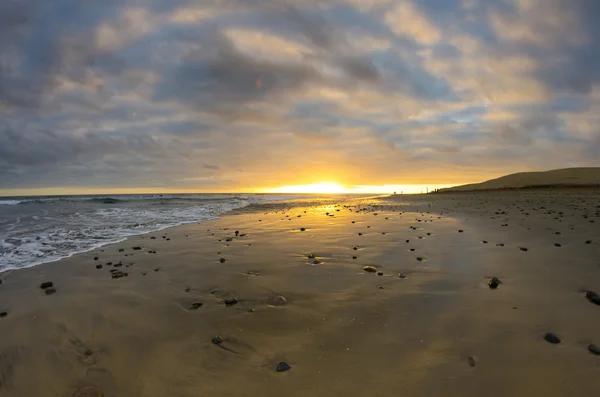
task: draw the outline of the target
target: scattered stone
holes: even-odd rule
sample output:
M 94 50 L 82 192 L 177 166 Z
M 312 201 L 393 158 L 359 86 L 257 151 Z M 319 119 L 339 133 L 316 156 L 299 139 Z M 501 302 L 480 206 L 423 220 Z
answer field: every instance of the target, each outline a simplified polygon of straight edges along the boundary
M 315 259 L 313 262 L 313 264 L 318 265 L 322 263 L 323 262 L 318 259 Z
M 234 305 L 238 303 L 238 299 L 236 298 L 229 298 L 224 300 L 224 304 L 227 306 L 231 306 Z
M 160 267 L 158 267 L 154 269 L 154 272 L 158 272 L 160 269 Z
M 212 343 L 216 345 L 219 345 L 224 342 L 224 339 L 220 336 L 216 336 L 212 337 Z
M 589 344 L 588 347 L 588 351 L 593 354 L 597 356 L 600 355 L 600 348 L 594 344 Z
M 119 252 L 123 252 L 126 251 L 122 248 L 121 248 L 117 251 Z
M 239 231 L 236 230 L 235 233 L 236 237 L 239 236 Z
M 353 250 L 357 250 L 358 248 L 355 246 L 353 246 Z
M 405 240 L 406 243 L 409 243 L 410 240 L 406 239 L 408 240 Z
M 590 244 L 593 242 L 591 240 L 587 240 L 586 239 L 585 244 Z
M 300 231 L 304 231 L 307 229 L 303 228 L 300 228 Z
M 280 295 L 276 297 L 275 297 L 272 302 L 273 305 L 282 306 L 286 304 L 287 304 L 287 300 L 284 296 Z
M 380 271 L 376 273 L 379 275 L 377 276 L 383 276 L 384 273 Z
M 307 255 L 308 259 L 315 259 L 316 257 L 316 255 L 312 253 L 310 253 Z
M 247 311 L 250 313 L 253 313 L 255 310 L 253 308 L 249 308 Z
M 227 260 L 224 258 L 220 258 L 219 262 L 220 260 L 220 263 L 223 263 Z
M 53 287 L 53 282 L 43 282 L 40 286 L 41 289 L 44 289 Z
M 137 246 L 136 247 L 132 247 L 133 250 L 141 250 L 141 247 Z
M 112 266 L 112 262 L 107 262 L 106 265 L 108 266 Z
M 481 242 L 484 244 L 488 244 L 488 241 L 484 240 Z
M 226 242 L 230 242 L 234 239 L 230 238 L 226 238 L 225 240 Z
M 518 248 L 522 251 L 528 251 L 528 248 L 524 247 L 520 247 Z
M 103 265 L 102 264 L 98 264 L 97 266 L 96 264 L 96 269 L 102 269 Z
M 153 236 L 149 238 L 153 239 L 157 239 L 156 238 L 155 236 Z
M 399 278 L 403 279 L 407 277 L 406 276 L 404 273 L 400 273 L 399 276 Z
M 202 302 L 194 302 L 194 304 L 193 302 L 189 308 L 191 310 L 196 310 L 204 305 L 203 304 Z
M 148 274 L 145 272 L 141 274 L 143 275 L 141 276 L 144 276 Z
M 114 267 L 121 267 L 122 265 L 122 263 L 120 262 L 116 264 L 115 263 Z
M 84 386 L 75 391 L 75 392 L 72 397 L 103 397 L 103 395 L 100 389 L 94 386 Z
M 458 232 L 460 233 L 465 232 L 463 230 L 459 229 Z
M 416 257 L 417 261 L 421 261 L 424 259 L 421 257 L 417 257 L 417 259 Z
M 361 234 L 359 231 L 358 236 L 362 236 L 362 232 Z
M 544 335 L 544 340 L 552 344 L 559 344 L 561 341 L 559 337 L 553 333 L 551 332 L 549 332 Z
M 592 303 L 597 304 L 595 305 L 600 305 L 600 295 L 593 291 L 587 291 L 586 294 L 586 298 Z
M 471 356 L 469 356 L 468 359 L 468 363 L 471 368 L 475 367 L 476 363 L 475 358 Z
M 111 272 L 111 277 L 114 279 L 118 279 L 123 277 L 127 277 L 128 275 L 129 274 L 115 269 L 114 268 Z
M 369 272 L 373 273 L 377 272 L 377 269 L 373 266 L 364 266 L 363 269 L 365 272 Z
M 496 246 L 499 247 L 504 247 L 504 243 L 497 243 Z
M 283 372 L 287 371 L 291 369 L 291 367 L 287 362 L 283 361 L 283 362 L 278 363 L 276 367 L 276 372 Z
M 415 248 L 410 248 L 410 251 L 414 252 L 415 250 Z
M 0 318 L 3 318 L 7 316 L 9 314 L 5 311 L 1 312 L 0 313 Z
M 488 282 L 489 288 L 492 289 L 496 289 L 499 285 L 501 283 L 499 279 L 496 277 L 492 277 Z
M 97 256 L 93 258 L 96 262 L 99 258 Z
M 561 244 L 559 243 L 555 243 L 554 246 L 557 247 L 561 247 Z
M 357 259 L 357 256 L 352 256 L 352 259 Z
M 186 289 L 184 290 L 186 293 L 191 291 L 191 288 L 190 287 L 186 287 L 188 288 L 184 288 Z

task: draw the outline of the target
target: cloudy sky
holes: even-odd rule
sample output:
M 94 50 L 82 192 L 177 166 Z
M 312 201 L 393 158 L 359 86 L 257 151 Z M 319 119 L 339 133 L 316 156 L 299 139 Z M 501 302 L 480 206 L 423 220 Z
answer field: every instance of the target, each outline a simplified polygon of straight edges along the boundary
M 516 171 L 600 165 L 600 0 L 60 0 L 1 0 L 0 5 L 0 192 L 33 192 L 65 189 L 230 190 L 331 181 L 348 185 L 419 184 L 450 184 L 472 182 Z

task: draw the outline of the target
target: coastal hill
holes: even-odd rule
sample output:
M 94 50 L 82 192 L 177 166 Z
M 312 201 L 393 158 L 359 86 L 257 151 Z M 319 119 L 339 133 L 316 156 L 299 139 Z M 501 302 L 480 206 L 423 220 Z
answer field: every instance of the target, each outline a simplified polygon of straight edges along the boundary
M 583 167 L 579 168 L 571 168 L 559 169 L 541 172 L 524 172 L 512 174 L 483 182 L 457 186 L 450 188 L 441 189 L 437 192 L 459 192 L 479 190 L 513 189 L 534 188 L 567 187 L 600 187 L 600 167 Z

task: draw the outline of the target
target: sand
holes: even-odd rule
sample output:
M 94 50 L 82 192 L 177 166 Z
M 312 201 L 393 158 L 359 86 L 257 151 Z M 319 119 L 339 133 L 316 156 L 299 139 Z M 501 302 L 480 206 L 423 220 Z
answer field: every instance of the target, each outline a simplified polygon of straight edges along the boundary
M 585 299 L 585 290 L 600 292 L 600 191 L 563 190 L 406 196 L 319 205 L 303 202 L 290 206 L 262 205 L 227 215 L 221 219 L 169 229 L 133 238 L 61 261 L 0 275 L 0 310 L 8 313 L 0 321 L 0 396 L 73 396 L 80 387 L 95 386 L 107 397 L 222 396 L 595 396 L 600 394 L 600 357 L 588 352 L 588 344 L 600 345 L 600 307 Z M 126 277 L 112 279 L 109 272 L 121 260 Z M 57 293 L 47 296 L 39 284 L 51 280 Z M 556 334 L 562 342 L 554 345 L 543 339 L 547 331 Z M 487 284 L 493 276 L 502 282 L 493 290 Z M 292 368 L 281 373 L 275 370 L 282 361 Z M 363 266 L 373 266 L 384 275 L 364 271 Z M 223 301 L 236 297 L 239 303 L 228 306 Z

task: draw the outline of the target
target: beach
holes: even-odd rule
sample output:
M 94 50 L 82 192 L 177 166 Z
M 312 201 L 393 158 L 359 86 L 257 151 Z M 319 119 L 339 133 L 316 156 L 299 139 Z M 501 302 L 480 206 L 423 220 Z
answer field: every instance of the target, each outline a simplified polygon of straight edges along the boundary
M 600 392 L 600 358 L 589 349 L 600 344 L 600 307 L 585 296 L 588 291 L 600 292 L 600 190 L 566 188 L 415 195 L 398 195 L 389 197 L 254 204 L 214 219 L 151 232 L 54 262 L 0 274 L 0 357 L 0 396 L 83 396 L 82 387 L 101 392 L 104 397 L 213 396 L 538 396 L 597 396 Z M 549 343 L 546 333 L 557 336 L 561 343 Z M 489 288 L 493 276 L 500 280 L 496 288 Z M 52 287 L 40 288 L 43 282 L 52 282 Z

